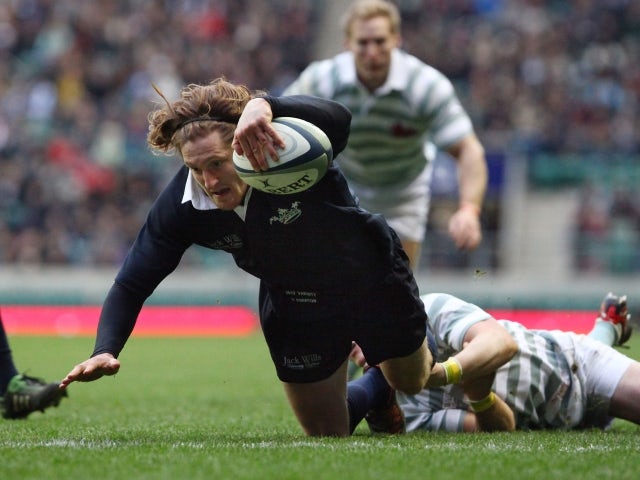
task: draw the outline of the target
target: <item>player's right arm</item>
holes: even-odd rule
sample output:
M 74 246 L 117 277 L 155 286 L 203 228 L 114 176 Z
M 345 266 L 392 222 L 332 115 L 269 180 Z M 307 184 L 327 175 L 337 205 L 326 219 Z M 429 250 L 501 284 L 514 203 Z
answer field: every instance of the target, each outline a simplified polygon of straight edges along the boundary
M 60 387 L 65 388 L 74 381 L 93 381 L 105 375 L 114 375 L 120 369 L 120 363 L 117 358 L 133 330 L 140 311 L 145 301 L 161 281 L 174 270 L 184 252 L 193 241 L 184 226 L 190 222 L 180 214 L 185 207 L 180 201 L 184 188 L 186 169 L 181 169 L 174 179 L 161 194 L 150 211 L 146 221 L 119 271 L 115 281 L 105 299 L 101 311 L 94 350 L 90 358 L 74 366 L 61 382 Z

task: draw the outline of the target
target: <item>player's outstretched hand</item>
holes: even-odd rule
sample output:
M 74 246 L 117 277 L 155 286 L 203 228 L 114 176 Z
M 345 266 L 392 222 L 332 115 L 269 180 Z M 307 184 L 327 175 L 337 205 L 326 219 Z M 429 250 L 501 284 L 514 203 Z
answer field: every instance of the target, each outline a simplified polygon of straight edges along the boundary
M 120 363 L 114 356 L 108 353 L 103 353 L 89 359 L 75 366 L 61 382 L 59 387 L 64 390 L 70 384 L 75 381 L 86 382 L 92 381 L 100 378 L 105 375 L 114 375 L 119 371 Z

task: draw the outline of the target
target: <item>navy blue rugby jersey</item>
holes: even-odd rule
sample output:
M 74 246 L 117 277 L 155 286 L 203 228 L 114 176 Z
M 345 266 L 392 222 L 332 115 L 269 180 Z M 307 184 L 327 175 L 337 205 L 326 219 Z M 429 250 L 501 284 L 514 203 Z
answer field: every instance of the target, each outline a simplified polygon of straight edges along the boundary
M 229 252 L 239 267 L 260 279 L 265 287 L 276 293 L 292 289 L 342 294 L 366 290 L 389 275 L 400 242 L 381 216 L 371 214 L 358 207 L 339 168 L 334 163 L 320 182 L 306 191 L 290 195 L 273 195 L 249 189 L 242 209 L 222 212 L 203 194 L 185 201 L 189 171 L 184 165 L 156 200 L 134 244 L 128 254 L 103 305 L 94 354 L 108 352 L 118 355 L 132 331 L 143 303 L 163 279 L 177 267 L 184 252 L 193 244 Z M 291 97 L 266 97 L 271 104 L 274 116 L 294 116 L 314 123 L 326 132 L 331 141 L 335 156 L 344 148 L 349 134 L 350 113 L 338 103 L 313 97 L 295 96 Z
M 320 292 L 341 294 L 367 291 L 388 274 L 397 244 L 391 230 L 381 216 L 372 214 L 358 207 L 339 168 L 334 165 L 317 185 L 303 192 L 293 195 L 273 195 L 253 190 L 248 197 L 246 204 L 245 228 L 247 235 L 243 255 L 248 255 L 248 263 L 242 264 L 236 256 L 237 265 L 259 278 L 272 290 L 310 290 Z

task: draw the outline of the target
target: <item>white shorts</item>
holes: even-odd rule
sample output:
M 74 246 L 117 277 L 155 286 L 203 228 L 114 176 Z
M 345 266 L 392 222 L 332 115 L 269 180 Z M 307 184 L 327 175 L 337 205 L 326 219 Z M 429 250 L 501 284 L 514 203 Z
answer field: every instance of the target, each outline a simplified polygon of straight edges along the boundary
M 429 162 L 418 177 L 412 181 L 405 184 L 381 187 L 371 187 L 350 183 L 351 190 L 359 200 L 360 206 L 371 212 L 383 215 L 388 223 L 396 232 L 401 240 L 413 241 L 421 244 L 425 237 L 430 199 L 430 185 L 433 162 Z
M 570 342 L 560 341 L 569 364 L 574 366 L 573 373 L 581 385 L 583 398 L 586 403 L 582 426 L 604 428 L 611 420 L 608 414 L 610 401 L 623 375 L 631 364 L 633 360 L 614 349 L 585 335 L 580 335 L 571 333 L 564 338 L 570 339 Z

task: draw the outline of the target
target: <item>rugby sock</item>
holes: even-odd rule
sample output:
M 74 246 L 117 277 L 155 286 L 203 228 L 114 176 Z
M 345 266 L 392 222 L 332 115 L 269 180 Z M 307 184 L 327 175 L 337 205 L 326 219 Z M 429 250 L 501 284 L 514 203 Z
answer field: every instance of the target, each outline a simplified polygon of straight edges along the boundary
M 588 334 L 589 337 L 599 341 L 609 346 L 615 345 L 617 338 L 617 333 L 615 327 L 612 323 L 608 321 L 602 320 L 598 318 L 595 322 L 594 326 Z
M 355 380 L 350 381 L 347 386 L 347 396 L 350 424 L 350 433 L 352 433 L 360 422 L 371 409 L 385 406 L 389 400 L 390 388 L 380 369 L 375 367 L 369 369 L 360 377 Z
M 8 386 L 9 382 L 18 372 L 14 364 L 5 330 L 0 315 L 0 396 L 3 396 Z

